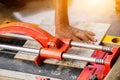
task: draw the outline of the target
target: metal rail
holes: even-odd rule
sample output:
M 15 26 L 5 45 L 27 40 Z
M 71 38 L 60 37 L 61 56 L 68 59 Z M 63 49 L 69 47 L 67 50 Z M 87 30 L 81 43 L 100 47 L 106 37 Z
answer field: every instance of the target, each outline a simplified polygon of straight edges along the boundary
M 84 48 L 96 50 L 101 50 L 109 52 L 111 52 L 112 47 L 104 46 L 96 45 L 84 43 L 72 41 L 71 44 L 71 46 L 79 47 Z
M 4 36 L 17 38 L 28 40 L 28 39 L 31 40 L 35 40 L 33 38 L 26 35 L 18 34 L 6 33 L 8 34 L 0 34 L 0 36 Z
M 104 60 L 102 59 L 97 58 L 87 57 L 77 55 L 73 54 L 65 53 L 61 56 L 65 59 L 73 59 L 83 61 L 90 62 L 94 62 L 100 64 L 104 64 Z
M 63 53 L 62 58 L 65 59 L 72 59 L 84 61 L 89 62 L 93 62 L 101 64 L 104 64 L 104 60 L 102 59 L 94 58 L 90 57 L 86 57 L 75 55 L 76 54 Z M 36 49 L 28 48 L 15 46 L 8 45 L 2 44 L 0 44 L 0 48 L 2 48 L 12 50 L 21 51 L 26 52 L 39 54 L 40 50 Z
M 101 50 L 109 52 L 111 52 L 112 47 L 104 46 L 96 45 L 84 43 L 73 41 L 71 41 L 70 45 L 71 43 L 71 47 L 72 46 L 84 48 L 96 50 L 94 49 L 98 50 Z M 28 39 L 33 40 L 33 38 L 25 35 L 18 34 L 14 34 L 8 33 L 10 34 L 2 34 L 2 36 L 6 36 L 18 38 L 26 39 L 27 40 Z
M 39 50 L 30 48 L 21 47 L 8 45 L 2 44 L 0 44 L 0 48 L 12 50 L 19 51 L 27 52 L 32 53 L 39 53 Z

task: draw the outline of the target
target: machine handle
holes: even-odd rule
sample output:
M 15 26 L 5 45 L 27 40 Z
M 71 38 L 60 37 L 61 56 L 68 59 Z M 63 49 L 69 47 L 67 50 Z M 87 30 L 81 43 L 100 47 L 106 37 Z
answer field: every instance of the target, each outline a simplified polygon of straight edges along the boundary
M 31 37 L 37 41 L 39 42 L 37 43 L 39 43 L 45 48 L 47 48 L 52 47 L 53 49 L 53 47 L 56 48 L 60 49 L 64 51 L 66 51 L 69 47 L 70 39 L 60 39 L 53 36 L 44 30 L 36 26 L 33 26 L 32 24 L 20 22 L 11 22 L 11 23 L 0 25 L 0 34 L 10 33 L 21 34 L 27 35 Z

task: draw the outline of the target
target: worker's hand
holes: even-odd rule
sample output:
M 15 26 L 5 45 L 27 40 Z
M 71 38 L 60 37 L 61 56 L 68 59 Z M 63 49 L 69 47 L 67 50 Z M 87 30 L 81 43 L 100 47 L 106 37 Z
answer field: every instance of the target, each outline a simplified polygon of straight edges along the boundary
M 75 41 L 82 41 L 87 43 L 91 43 L 92 44 L 97 41 L 94 37 L 95 35 L 93 32 L 85 30 L 81 30 L 70 26 L 68 25 L 64 26 L 66 25 L 60 25 L 56 27 L 56 32 L 57 36 L 67 38 L 73 39 L 71 40 Z

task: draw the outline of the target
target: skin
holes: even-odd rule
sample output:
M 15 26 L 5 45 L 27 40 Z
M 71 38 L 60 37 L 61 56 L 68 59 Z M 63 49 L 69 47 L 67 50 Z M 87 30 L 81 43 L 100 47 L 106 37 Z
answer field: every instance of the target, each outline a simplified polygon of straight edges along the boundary
M 81 30 L 74 27 L 69 24 L 68 13 L 68 9 L 67 0 L 54 0 L 55 4 L 55 20 L 56 32 L 57 36 L 65 38 L 69 38 L 73 40 L 74 41 L 82 41 L 88 43 L 93 43 L 97 41 L 94 37 L 95 35 L 93 32 L 85 30 Z

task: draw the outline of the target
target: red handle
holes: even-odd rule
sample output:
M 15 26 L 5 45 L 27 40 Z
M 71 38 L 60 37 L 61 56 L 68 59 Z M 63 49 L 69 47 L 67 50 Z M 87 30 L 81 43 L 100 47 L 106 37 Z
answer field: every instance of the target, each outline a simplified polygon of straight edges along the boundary
M 17 22 L 11 22 L 13 23 L 5 24 L 0 26 L 0 34 L 10 33 L 14 33 L 27 35 L 30 36 L 37 41 L 44 47 L 48 47 L 48 42 L 52 41 L 55 42 L 56 42 L 57 39 L 45 31 L 40 28 L 27 23 Z
M 52 50 L 53 49 L 58 49 L 62 52 L 64 52 L 69 48 L 70 40 L 71 39 L 60 39 L 55 37 L 51 35 L 47 32 L 40 28 L 36 26 L 34 26 L 31 24 L 20 22 L 13 22 L 11 23 L 0 25 L 0 34 L 11 33 L 22 34 L 27 35 L 31 37 L 37 41 L 39 42 L 37 43 L 40 43 L 44 48 L 48 48 Z M 38 58 L 43 57 L 41 56 L 36 58 L 38 59 L 37 60 L 34 60 L 38 62 L 38 60 L 41 60 Z M 56 57 L 58 57 L 57 55 Z

